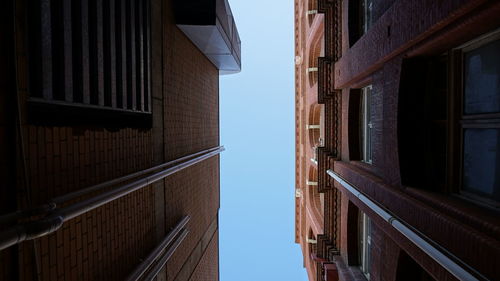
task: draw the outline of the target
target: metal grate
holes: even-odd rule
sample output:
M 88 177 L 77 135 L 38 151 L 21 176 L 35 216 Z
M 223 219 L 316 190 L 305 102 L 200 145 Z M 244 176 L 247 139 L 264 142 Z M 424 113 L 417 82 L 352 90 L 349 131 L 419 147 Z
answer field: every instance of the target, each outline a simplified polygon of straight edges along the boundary
M 150 1 L 134 0 L 37 0 L 30 3 L 28 11 L 30 95 L 29 102 L 35 102 L 93 108 L 112 109 L 114 113 L 121 111 L 139 113 L 151 113 L 151 96 Z

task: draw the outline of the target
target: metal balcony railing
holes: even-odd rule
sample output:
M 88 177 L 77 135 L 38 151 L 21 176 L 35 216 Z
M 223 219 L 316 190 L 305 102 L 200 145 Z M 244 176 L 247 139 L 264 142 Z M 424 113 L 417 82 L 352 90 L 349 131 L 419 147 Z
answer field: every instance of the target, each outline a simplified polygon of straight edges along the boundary
M 221 74 L 229 74 L 236 73 L 241 71 L 241 42 L 235 21 L 228 0 L 217 0 L 211 1 L 203 0 L 199 1 L 189 0 L 174 0 L 175 21 L 178 27 L 219 70 Z

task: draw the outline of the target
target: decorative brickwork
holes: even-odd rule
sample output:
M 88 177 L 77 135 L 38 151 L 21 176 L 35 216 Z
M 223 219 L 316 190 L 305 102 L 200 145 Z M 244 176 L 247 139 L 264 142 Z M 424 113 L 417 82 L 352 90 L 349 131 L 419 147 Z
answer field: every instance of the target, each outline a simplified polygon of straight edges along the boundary
M 500 4 L 495 1 L 472 0 L 431 2 L 427 1 L 372 1 L 372 15 L 366 28 L 355 42 L 348 42 L 354 37 L 348 21 L 365 20 L 353 18 L 358 15 L 349 10 L 351 1 L 341 0 L 318 0 L 318 10 L 324 22 L 324 31 L 306 29 L 296 35 L 297 53 L 307 54 L 312 46 L 300 43 L 299 38 L 317 37 L 319 32 L 323 32 L 326 56 L 318 60 L 318 83 L 317 92 L 297 83 L 296 95 L 297 109 L 319 103 L 325 106 L 324 146 L 317 149 L 318 191 L 325 195 L 322 233 L 318 233 L 314 256 L 317 260 L 311 264 L 303 230 L 296 233 L 296 242 L 301 244 L 310 280 L 325 280 L 325 261 L 335 263 L 340 280 L 366 280 L 364 273 L 359 269 L 361 261 L 357 252 L 358 238 L 358 217 L 361 211 L 370 217 L 371 239 L 369 280 L 398 280 L 408 275 L 437 280 L 457 280 L 450 272 L 377 215 L 374 211 L 341 185 L 326 174 L 327 170 L 334 171 L 359 190 L 377 205 L 388 211 L 420 234 L 479 280 L 485 279 L 496 280 L 500 275 L 498 261 L 500 256 L 499 221 L 497 212 L 479 204 L 474 204 L 448 191 L 402 186 L 400 164 L 398 126 L 403 126 L 399 113 L 401 109 L 398 100 L 403 94 L 400 82 L 404 59 L 419 57 L 430 58 L 442 56 L 446 52 L 480 36 L 500 28 L 500 20 L 493 15 L 500 13 Z M 361 89 L 371 85 L 370 99 L 371 163 L 360 161 L 359 148 L 361 108 L 361 96 L 355 96 Z M 305 149 L 300 149 L 302 144 L 298 142 L 297 168 L 312 165 Z M 319 221 L 305 216 L 296 220 L 297 225 L 315 225 Z M 296 21 L 303 21 L 301 8 L 308 2 L 296 0 Z M 297 136 L 308 133 L 298 114 Z M 303 174 L 298 170 L 297 188 L 301 188 Z M 297 64 L 296 69 L 299 78 L 303 66 Z M 297 204 L 300 213 L 309 206 Z

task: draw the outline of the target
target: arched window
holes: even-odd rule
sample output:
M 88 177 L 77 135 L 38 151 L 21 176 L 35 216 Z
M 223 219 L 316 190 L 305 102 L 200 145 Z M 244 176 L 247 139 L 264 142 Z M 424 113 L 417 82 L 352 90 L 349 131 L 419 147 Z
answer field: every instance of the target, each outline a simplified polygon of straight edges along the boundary
M 315 104 L 310 106 L 309 113 L 309 123 L 308 128 L 309 142 L 312 149 L 316 149 L 318 147 L 324 146 L 324 105 L 320 104 Z
M 318 178 L 318 172 L 315 166 L 310 166 L 307 184 L 308 184 L 308 193 L 309 203 L 312 208 L 314 216 L 320 221 L 322 220 L 324 212 L 324 194 L 318 192 L 317 184 Z
M 307 238 L 308 251 L 309 255 L 308 259 L 312 266 L 313 272 L 316 272 L 316 262 L 312 259 L 313 253 L 314 255 L 317 251 L 317 240 L 316 236 L 310 227 Z
M 324 36 L 322 33 L 320 37 L 319 35 L 314 41 L 312 45 L 312 48 L 310 48 L 309 57 L 309 62 L 307 70 L 309 80 L 309 84 L 311 88 L 312 87 L 315 86 L 318 80 L 318 58 L 324 56 L 324 52 L 325 48 L 324 43 Z

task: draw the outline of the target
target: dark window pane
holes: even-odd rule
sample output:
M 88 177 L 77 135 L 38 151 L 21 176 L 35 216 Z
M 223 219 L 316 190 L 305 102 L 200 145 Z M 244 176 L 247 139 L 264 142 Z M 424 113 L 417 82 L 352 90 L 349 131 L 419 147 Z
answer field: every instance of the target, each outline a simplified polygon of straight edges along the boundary
M 496 40 L 472 51 L 465 53 L 465 98 L 464 105 L 465 114 L 474 114 L 500 112 L 500 40 Z
M 369 30 L 373 23 L 373 5 L 372 1 L 374 0 L 363 0 L 362 2 L 364 15 L 363 16 L 363 33 L 365 33 Z
M 500 200 L 500 155 L 499 151 L 500 143 L 500 129 L 465 129 L 464 138 L 463 189 L 466 191 L 475 193 L 496 200 Z

